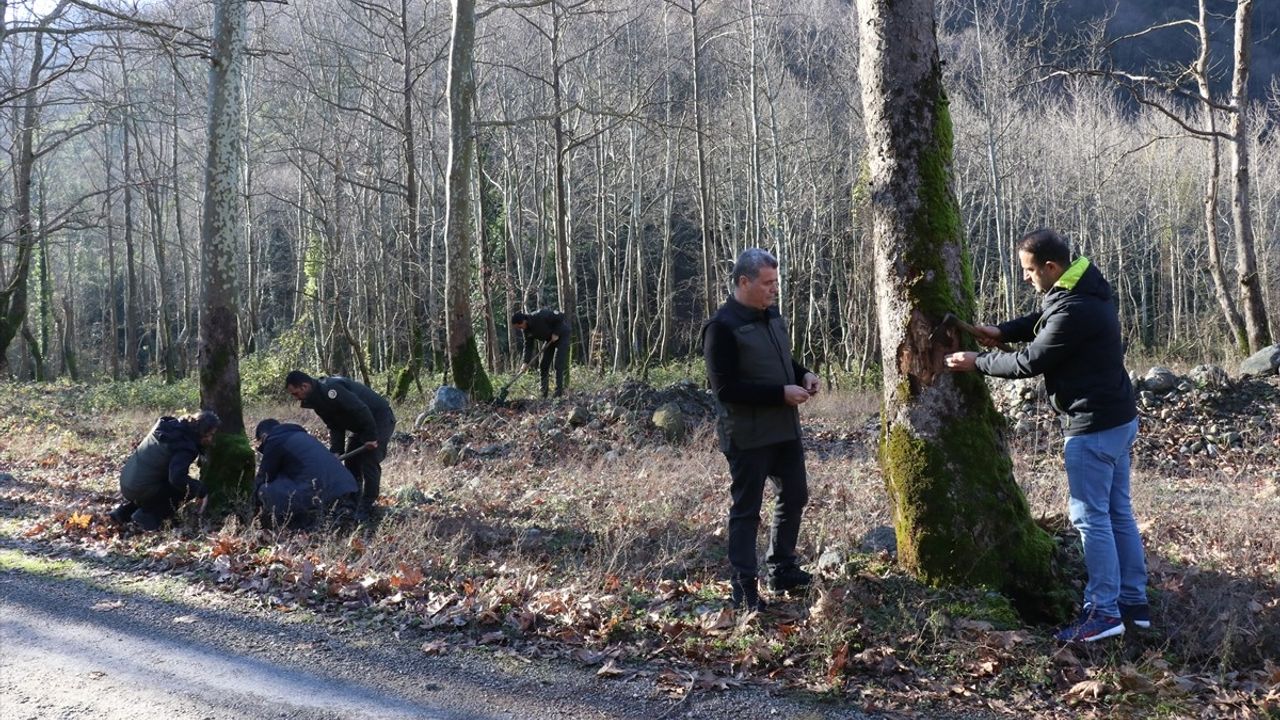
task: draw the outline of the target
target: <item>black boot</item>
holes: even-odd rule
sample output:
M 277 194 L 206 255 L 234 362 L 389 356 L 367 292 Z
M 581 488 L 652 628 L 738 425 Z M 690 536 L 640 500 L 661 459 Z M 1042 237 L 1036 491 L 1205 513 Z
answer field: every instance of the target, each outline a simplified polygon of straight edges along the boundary
M 769 588 L 774 592 L 783 592 L 807 587 L 812 582 L 812 575 L 795 565 L 790 565 L 777 568 L 771 572 L 769 580 Z
M 134 512 L 138 509 L 137 505 L 129 501 L 126 501 L 110 512 L 109 517 L 116 525 L 124 525 L 129 522 Z
M 731 579 L 732 595 L 732 605 L 736 608 L 744 608 L 748 610 L 760 612 L 765 610 L 766 604 L 759 595 L 757 578 L 754 576 L 736 575 Z

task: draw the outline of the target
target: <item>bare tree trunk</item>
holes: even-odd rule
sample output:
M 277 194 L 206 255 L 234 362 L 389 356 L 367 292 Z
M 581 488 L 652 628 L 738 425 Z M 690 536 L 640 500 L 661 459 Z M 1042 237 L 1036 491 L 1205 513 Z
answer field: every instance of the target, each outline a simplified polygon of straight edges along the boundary
M 1232 88 L 1231 141 L 1232 157 L 1232 213 L 1236 244 L 1236 273 L 1240 291 L 1249 352 L 1256 352 L 1272 344 L 1272 339 L 1263 292 L 1258 273 L 1250 201 L 1250 171 L 1249 148 L 1248 87 L 1253 0 L 1238 0 L 1235 27 L 1235 49 Z
M 450 365 L 455 385 L 476 399 L 485 400 L 492 398 L 493 388 L 480 360 L 472 326 L 470 299 L 472 260 L 472 215 L 470 203 L 470 174 L 475 144 L 472 135 L 472 116 L 475 88 L 473 65 L 476 20 L 474 0 L 453 0 L 453 23 L 448 84 L 450 135 L 446 200 L 446 326 Z
M 1210 147 L 1210 165 L 1203 198 L 1203 212 L 1208 254 L 1208 270 L 1213 283 L 1214 295 L 1236 345 L 1243 350 L 1247 343 L 1244 322 L 1232 297 L 1222 261 L 1217 215 L 1221 170 L 1220 146 L 1217 131 L 1216 111 L 1213 106 L 1209 78 L 1209 33 L 1206 0 L 1199 0 L 1199 14 L 1197 24 L 1199 43 L 1199 53 L 1193 67 L 1203 105 L 1204 127 Z
M 982 377 L 976 374 L 952 375 L 942 369 L 942 356 L 959 347 L 961 338 L 933 333 L 947 311 L 969 319 L 974 313 L 972 278 L 962 236 L 962 225 L 952 188 L 952 129 L 936 42 L 933 0 L 858 0 L 862 93 L 871 175 L 870 191 L 875 240 L 874 258 L 883 372 L 881 464 L 892 503 L 900 564 L 930 583 L 996 586 L 1009 594 L 1022 612 L 1066 616 L 1074 603 L 1053 572 L 1053 540 L 1033 523 L 1027 502 L 1014 479 L 1003 432 L 1003 421 L 994 408 Z
M 224 502 L 246 491 L 253 471 L 253 453 L 245 436 L 238 362 L 239 351 L 236 258 L 243 246 L 239 235 L 243 228 L 242 175 L 241 165 L 244 161 L 242 142 L 243 106 L 241 99 L 242 65 L 245 52 L 247 25 L 247 0 L 215 0 L 212 56 L 209 77 L 208 142 L 205 172 L 201 248 L 203 271 L 199 352 L 201 407 L 215 411 L 223 421 L 203 477 L 215 499 Z
M 24 97 L 17 147 L 14 180 L 16 193 L 17 251 L 11 276 L 0 290 L 0 373 L 7 368 L 7 349 L 26 321 L 28 285 L 31 264 L 37 238 L 32 220 L 31 191 L 35 158 L 34 139 L 40 109 L 35 93 L 30 93 Z M 43 33 L 37 32 L 34 36 L 32 53 L 33 57 L 28 76 L 28 87 L 35 87 L 44 65 Z

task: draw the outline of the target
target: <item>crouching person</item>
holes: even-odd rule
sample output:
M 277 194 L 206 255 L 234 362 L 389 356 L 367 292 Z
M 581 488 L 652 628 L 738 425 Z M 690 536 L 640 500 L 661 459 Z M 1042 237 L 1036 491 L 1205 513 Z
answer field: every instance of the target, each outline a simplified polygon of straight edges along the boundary
M 109 514 L 115 522 L 122 524 L 132 521 L 146 531 L 155 531 L 188 500 L 199 500 L 198 513 L 203 511 L 208 492 L 204 484 L 188 475 L 190 467 L 212 443 L 220 424 L 218 416 L 209 410 L 177 418 L 166 416 L 160 418 L 127 461 L 121 475 L 120 486 L 124 502 Z
M 355 509 L 359 489 L 351 472 L 315 438 L 299 425 L 281 423 L 273 418 L 260 421 L 255 430 L 255 440 L 262 455 L 255 480 L 254 499 L 260 509 L 263 525 L 309 530 L 325 519 L 339 525 L 350 522 Z

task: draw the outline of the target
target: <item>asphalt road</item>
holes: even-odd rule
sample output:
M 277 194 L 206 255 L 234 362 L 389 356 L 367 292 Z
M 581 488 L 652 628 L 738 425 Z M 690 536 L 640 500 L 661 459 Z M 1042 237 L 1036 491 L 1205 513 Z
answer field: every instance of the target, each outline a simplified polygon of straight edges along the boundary
M 177 581 L 141 578 L 104 567 L 62 575 L 24 569 L 0 571 L 0 717 L 6 720 L 195 718 L 200 720 L 289 719 L 293 720 L 555 718 L 579 719 L 620 718 L 865 718 L 857 709 L 820 704 L 800 698 L 775 696 L 753 686 L 719 693 L 699 693 L 681 703 L 658 692 L 652 677 L 605 681 L 589 669 L 561 662 L 527 661 L 472 649 L 431 656 L 420 650 L 424 637 L 403 638 L 386 631 L 337 630 L 320 618 L 257 610 L 244 600 L 222 593 L 169 587 Z M 141 591 L 144 584 L 168 582 L 163 592 Z

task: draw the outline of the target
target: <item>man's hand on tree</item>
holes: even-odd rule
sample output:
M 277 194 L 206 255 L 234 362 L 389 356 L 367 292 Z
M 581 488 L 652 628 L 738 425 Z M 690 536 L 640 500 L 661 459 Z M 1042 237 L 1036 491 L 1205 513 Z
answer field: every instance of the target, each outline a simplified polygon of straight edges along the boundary
M 976 370 L 976 361 L 977 353 L 973 352 L 955 352 L 945 356 L 944 360 L 944 364 L 947 369 L 953 372 L 964 372 Z

